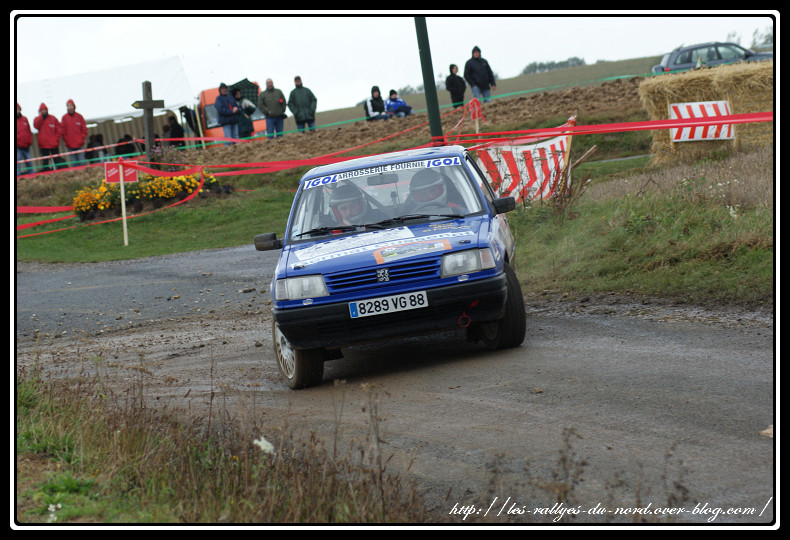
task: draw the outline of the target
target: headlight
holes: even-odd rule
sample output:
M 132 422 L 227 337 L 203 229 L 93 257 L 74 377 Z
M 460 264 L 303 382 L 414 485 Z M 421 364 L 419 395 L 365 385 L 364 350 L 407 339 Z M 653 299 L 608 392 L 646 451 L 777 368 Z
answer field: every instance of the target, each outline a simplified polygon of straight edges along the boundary
M 447 254 L 442 257 L 442 264 L 441 277 L 447 277 L 475 272 L 496 267 L 495 266 L 494 258 L 489 247 L 484 249 L 466 250 Z
M 275 295 L 277 300 L 296 300 L 300 299 L 327 296 L 328 294 L 322 275 L 310 275 L 306 276 L 276 280 Z

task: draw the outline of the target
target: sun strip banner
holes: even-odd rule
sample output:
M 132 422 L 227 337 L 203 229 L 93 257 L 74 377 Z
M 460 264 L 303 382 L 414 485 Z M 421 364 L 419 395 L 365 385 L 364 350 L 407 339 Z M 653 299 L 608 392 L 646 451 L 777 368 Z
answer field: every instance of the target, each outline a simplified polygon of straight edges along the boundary
M 691 119 L 730 116 L 730 107 L 728 101 L 707 101 L 703 102 L 675 103 L 669 105 L 669 113 L 670 119 Z M 669 129 L 672 142 L 680 142 L 735 139 L 734 126 L 730 124 L 720 124 L 713 126 L 694 126 Z

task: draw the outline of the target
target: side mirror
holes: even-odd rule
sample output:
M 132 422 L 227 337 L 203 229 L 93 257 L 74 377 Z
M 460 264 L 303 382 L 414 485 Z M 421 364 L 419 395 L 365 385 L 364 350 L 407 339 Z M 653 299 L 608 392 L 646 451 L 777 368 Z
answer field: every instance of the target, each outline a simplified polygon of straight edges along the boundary
M 256 235 L 254 238 L 254 244 L 257 251 L 264 251 L 283 248 L 283 241 L 276 238 L 276 233 L 266 233 L 264 234 Z
M 493 204 L 494 208 L 498 214 L 506 213 L 514 210 L 516 206 L 516 202 L 514 197 L 504 197 L 502 198 L 498 198 L 493 200 Z

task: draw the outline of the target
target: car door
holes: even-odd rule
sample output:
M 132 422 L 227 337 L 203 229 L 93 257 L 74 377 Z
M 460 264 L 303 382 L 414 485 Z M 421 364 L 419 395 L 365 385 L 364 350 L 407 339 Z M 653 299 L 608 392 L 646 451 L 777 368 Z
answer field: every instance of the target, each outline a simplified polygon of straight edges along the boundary
M 706 47 L 700 51 L 700 56 L 703 56 L 703 64 L 707 66 L 712 66 L 724 63 L 725 61 L 721 58 L 715 45 L 711 45 Z

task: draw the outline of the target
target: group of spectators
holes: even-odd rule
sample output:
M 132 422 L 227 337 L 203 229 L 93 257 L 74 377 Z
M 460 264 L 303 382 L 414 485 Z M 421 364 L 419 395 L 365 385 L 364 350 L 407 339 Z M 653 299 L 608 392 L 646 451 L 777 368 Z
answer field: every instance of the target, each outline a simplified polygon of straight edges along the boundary
M 242 98 L 240 88 L 229 89 L 225 83 L 221 83 L 215 105 L 224 136 L 228 139 L 249 138 L 254 132 L 251 117 L 257 106 L 266 118 L 266 138 L 282 137 L 284 120 L 288 109 L 293 115 L 299 132 L 314 131 L 317 100 L 311 89 L 303 86 L 301 76 L 296 76 L 287 102 L 282 91 L 274 86 L 272 79 L 266 79 L 266 88 L 259 93 L 257 104 Z M 55 167 L 54 160 L 63 161 L 59 156 L 59 145 L 61 138 L 66 148 L 65 159 L 74 164 L 109 156 L 101 134 L 92 135 L 86 147 L 88 130 L 84 117 L 77 112 L 74 101 L 70 99 L 66 102 L 67 112 L 60 120 L 49 114 L 47 106 L 42 103 L 32 125 L 38 130 L 38 144 L 42 157 L 58 156 L 45 161 L 44 169 Z M 468 82 L 474 98 L 488 102 L 492 91 L 496 89 L 496 81 L 491 67 L 481 55 L 480 47 L 474 46 L 472 56 L 465 64 L 463 76 L 458 75 L 458 66 L 452 63 L 446 83 L 454 108 L 462 107 Z M 393 117 L 405 117 L 413 114 L 413 109 L 399 96 L 396 90 L 390 90 L 388 99 L 383 99 L 379 86 L 372 86 L 370 96 L 364 103 L 366 120 L 386 120 Z M 17 175 L 32 171 L 30 164 L 33 138 L 28 120 L 21 112 L 21 105 L 16 104 L 16 145 Z M 184 130 L 171 115 L 165 128 L 172 146 L 183 146 Z M 126 135 L 115 149 L 116 156 L 135 151 L 133 138 Z
M 112 155 L 120 156 L 141 152 L 138 143 L 127 133 L 114 146 L 114 154 L 105 144 L 103 135 L 99 133 L 88 135 L 87 123 L 83 116 L 76 111 L 76 106 L 73 100 L 69 99 L 66 104 L 67 112 L 60 119 L 50 114 L 45 103 L 40 104 L 38 114 L 33 121 L 33 126 L 37 131 L 37 141 L 42 161 L 35 169 L 46 170 L 83 164 L 87 162 L 104 161 Z M 32 155 L 33 135 L 29 121 L 22 113 L 22 107 L 16 103 L 16 175 L 32 173 L 34 169 Z M 169 116 L 169 124 L 170 136 L 176 139 L 184 138 L 184 131 L 173 116 Z M 61 153 L 60 148 L 61 140 L 66 148 L 65 152 Z M 170 143 L 177 146 L 184 145 L 182 141 Z
M 295 88 L 291 91 L 287 102 L 282 91 L 274 86 L 272 79 L 266 79 L 266 88 L 258 94 L 257 107 L 266 118 L 266 138 L 282 137 L 284 121 L 288 110 L 293 114 L 299 132 L 314 131 L 317 99 L 310 89 L 303 85 L 301 77 L 297 75 L 294 80 Z M 215 106 L 224 136 L 228 139 L 248 138 L 253 135 L 253 123 L 250 118 L 257 105 L 241 97 L 241 90 L 237 88 L 229 89 L 225 82 L 219 85 L 219 95 L 215 101 Z M 226 145 L 234 143 L 226 141 Z
M 488 62 L 482 57 L 480 48 L 476 45 L 472 51 L 472 57 L 465 63 L 463 77 L 458 74 L 458 66 L 454 64 L 449 65 L 450 73 L 445 82 L 445 87 L 449 92 L 454 109 L 463 106 L 467 83 L 471 89 L 473 97 L 484 102 L 489 102 L 492 90 L 496 90 L 496 82 L 494 74 Z M 366 119 L 370 121 L 375 120 L 386 120 L 393 117 L 404 117 L 412 114 L 412 109 L 403 99 L 399 98 L 396 90 L 390 90 L 389 99 L 384 100 L 378 86 L 372 86 L 371 91 L 371 96 L 363 103 Z
M 399 98 L 396 90 L 392 89 L 389 94 L 389 98 L 385 101 L 381 96 L 380 90 L 378 86 L 373 86 L 371 90 L 371 95 L 364 103 L 364 107 L 367 120 L 386 120 L 392 117 L 405 117 L 412 114 L 412 108 L 401 98 Z
M 481 57 L 481 49 L 476 45 L 472 50 L 472 57 L 465 63 L 463 77 L 458 75 L 458 66 L 454 64 L 449 65 L 450 73 L 446 80 L 446 88 L 449 92 L 453 106 L 457 108 L 463 105 L 467 81 L 472 91 L 473 97 L 484 102 L 489 102 L 492 90 L 496 90 L 496 82 L 494 74 L 487 60 Z
M 39 107 L 38 115 L 34 118 L 33 126 L 38 132 L 37 140 L 41 155 L 45 157 L 59 155 L 59 147 L 61 138 L 66 148 L 65 159 L 71 162 L 77 163 L 84 160 L 84 146 L 88 133 L 87 125 L 83 116 L 77 112 L 74 101 L 69 99 L 66 104 L 67 112 L 60 120 L 55 116 L 49 114 L 47 105 L 43 102 Z M 31 152 L 33 137 L 28 120 L 22 113 L 22 107 L 17 102 L 16 107 L 16 145 L 17 175 L 32 170 L 30 166 Z M 49 167 L 53 165 L 49 159 Z

